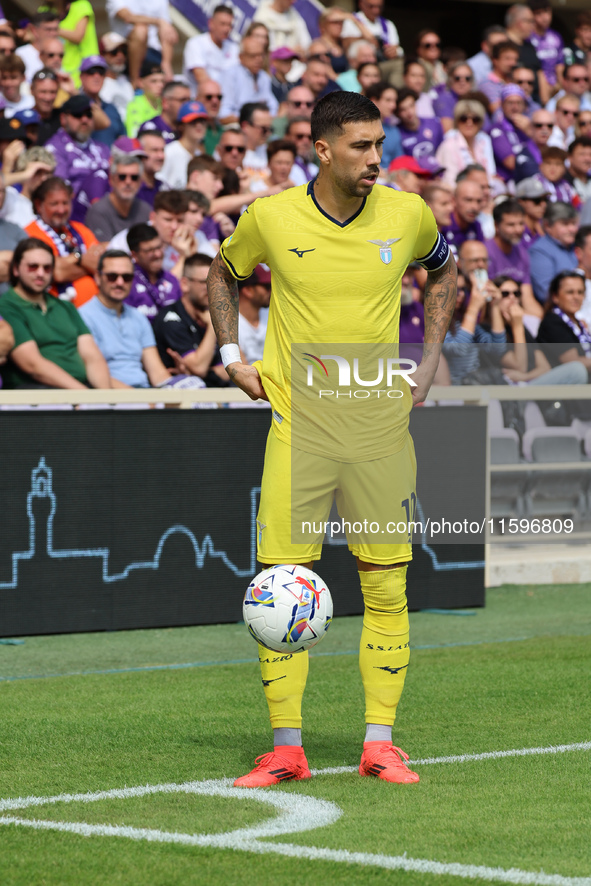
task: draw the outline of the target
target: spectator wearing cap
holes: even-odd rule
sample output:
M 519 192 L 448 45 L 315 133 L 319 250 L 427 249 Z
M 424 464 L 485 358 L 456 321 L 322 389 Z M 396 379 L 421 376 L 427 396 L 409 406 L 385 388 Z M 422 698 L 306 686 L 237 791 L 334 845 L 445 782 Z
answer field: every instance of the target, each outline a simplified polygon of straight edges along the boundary
M 21 57 L 15 54 L 0 57 L 0 88 L 4 101 L 4 117 L 8 119 L 13 116 L 16 111 L 32 107 L 34 103 L 32 96 L 24 93 L 23 86 L 25 79 L 25 64 Z
M 59 130 L 61 122 L 61 112 L 56 103 L 59 88 L 57 74 L 49 68 L 43 68 L 34 75 L 31 85 L 31 94 L 34 101 L 33 109 L 38 113 L 41 119 L 38 131 L 38 145 L 44 145 Z
M 549 0 L 528 0 L 528 5 L 533 15 L 534 21 L 534 29 L 529 37 L 529 41 L 535 50 L 547 82 L 551 88 L 557 87 L 557 65 L 562 66 L 564 45 L 562 38 L 559 33 L 551 28 L 553 11 Z
M 262 265 L 257 265 L 250 277 L 238 282 L 239 306 L 238 329 L 238 338 L 243 358 L 243 362 L 251 364 L 258 360 L 262 360 L 267 327 L 268 312 L 271 296 L 271 272 Z
M 136 95 L 127 107 L 126 122 L 127 135 L 134 138 L 143 123 L 161 114 L 162 110 L 162 103 L 161 98 L 165 82 L 165 78 L 162 67 L 158 64 L 144 62 L 140 71 L 139 86 L 142 92 Z
M 488 76 L 478 83 L 478 88 L 489 99 L 491 112 L 497 111 L 501 104 L 501 93 L 504 86 L 512 82 L 512 72 L 518 66 L 519 48 L 513 41 L 507 40 L 497 43 L 492 47 L 491 54 L 492 69 Z
M 527 313 L 541 316 L 541 310 L 534 297 L 531 283 L 530 260 L 527 248 L 522 241 L 525 227 L 525 211 L 517 200 L 510 198 L 496 205 L 493 211 L 495 226 L 495 237 L 485 242 L 489 258 L 488 272 L 491 279 L 501 275 L 509 276 L 516 282 L 520 284 L 523 306 Z
M 270 69 L 272 85 L 272 90 L 275 97 L 280 105 L 285 101 L 293 84 L 286 79 L 292 68 L 294 59 L 298 58 L 297 52 L 285 46 L 281 46 L 271 52 L 270 57 Z
M 123 122 L 125 123 L 128 105 L 134 99 L 135 93 L 130 81 L 126 75 L 127 63 L 127 41 L 122 37 L 114 32 L 109 32 L 100 39 L 100 52 L 108 66 L 103 85 L 100 91 L 100 96 L 103 101 L 111 103 L 115 105 Z
M 187 167 L 192 158 L 202 153 L 203 140 L 205 136 L 208 115 L 204 106 L 196 101 L 191 101 L 182 105 L 178 112 L 177 121 L 181 133 L 178 140 L 170 143 L 165 148 L 165 162 L 157 177 L 173 189 L 181 189 L 186 187 L 187 181 Z
M 453 111 L 454 127 L 447 132 L 436 153 L 436 159 L 444 169 L 443 180 L 451 189 L 455 186 L 457 175 L 467 167 L 475 163 L 484 166 L 491 186 L 496 174 L 496 170 L 491 139 L 483 130 L 485 111 L 480 102 L 461 98 L 456 104 Z
M 170 371 L 164 367 L 158 353 L 153 331 L 149 321 L 140 311 L 125 302 L 130 292 L 134 276 L 133 262 L 128 253 L 118 250 L 108 250 L 100 257 L 96 277 L 98 291 L 96 296 L 80 308 L 80 315 L 88 327 L 109 367 L 112 387 L 116 388 L 162 386 L 170 379 Z
M 411 156 L 404 155 L 397 158 L 391 162 L 388 169 L 390 182 L 400 190 L 421 195 L 424 188 L 432 179 L 442 171 L 440 166 L 434 158 L 426 157 L 422 158 L 420 162 Z
M 483 204 L 482 189 L 476 182 L 465 180 L 458 183 L 454 192 L 454 210 L 451 215 L 450 225 L 441 231 L 452 248 L 456 249 L 456 255 L 462 243 L 468 240 L 475 240 L 484 241 L 484 235 L 478 217 Z
M 525 114 L 530 120 L 534 112 L 541 109 L 540 104 L 533 99 L 533 93 L 536 82 L 535 74 L 530 68 L 519 66 L 513 71 L 513 77 L 515 84 L 521 88 L 525 97 Z
M 384 80 L 367 88 L 365 95 L 379 108 L 385 136 L 381 164 L 382 168 L 387 169 L 392 160 L 402 155 L 402 149 L 400 135 L 396 122 L 395 114 L 397 102 L 397 90 Z
M 161 133 L 167 143 L 176 140 L 179 135 L 177 119 L 180 107 L 191 100 L 189 87 L 181 81 L 175 80 L 164 84 L 161 99 L 161 113 L 142 123 L 138 130 L 138 134 L 150 131 L 157 131 Z
M 545 234 L 533 244 L 530 251 L 531 275 L 535 298 L 542 304 L 546 303 L 551 281 L 559 272 L 576 270 L 578 263 L 574 248 L 574 244 L 578 226 L 577 212 L 571 204 L 560 202 L 548 202 L 543 223 Z
M 402 149 L 405 155 L 411 155 L 420 161 L 427 156 L 434 156 L 443 139 L 443 134 L 440 122 L 436 118 L 420 120 L 416 111 L 417 93 L 406 86 L 398 92 L 397 112 Z
M 223 96 L 221 85 L 216 81 L 211 78 L 200 81 L 197 94 L 197 99 L 205 108 L 208 114 L 207 127 L 204 142 L 204 149 L 207 154 L 211 156 L 213 155 L 223 131 L 223 128 L 219 120 L 219 115 Z
M 173 79 L 172 58 L 178 35 L 170 20 L 170 10 L 168 0 L 107 0 L 106 6 L 111 28 L 115 32 L 126 38 L 128 43 L 130 79 L 134 87 L 140 86 L 141 70 L 144 63 L 160 65 L 167 79 Z
M 43 65 L 40 56 L 41 47 L 45 39 L 58 36 L 59 17 L 55 11 L 46 10 L 35 14 L 30 20 L 28 28 L 32 40 L 15 50 L 15 55 L 21 58 L 25 66 L 24 74 L 27 82 L 31 82 L 33 76 Z
M 25 141 L 28 146 L 34 146 L 38 144 L 38 136 L 39 126 L 41 122 L 41 117 L 34 108 L 29 108 L 24 110 L 18 111 L 14 114 L 12 119 L 17 120 L 23 126 L 25 133 Z
M 24 129 L 18 120 L 12 119 L 8 119 L 0 117 L 0 164 L 6 170 L 10 171 L 18 155 L 22 149 L 22 144 L 17 144 L 17 142 L 22 143 L 25 137 Z
M 134 264 L 134 278 L 126 303 L 136 308 L 152 322 L 161 308 L 174 304 L 181 297 L 179 282 L 175 276 L 163 268 L 164 245 L 156 229 L 150 225 L 143 223 L 130 228 L 127 234 L 127 242 Z
M 509 84 L 501 89 L 501 102 L 502 118 L 495 122 L 490 134 L 498 176 L 504 181 L 518 181 L 536 174 L 541 158 L 540 151 L 527 133 L 530 127 L 530 120 L 525 116 L 526 98 L 520 87 L 515 84 Z
M 265 58 L 265 53 L 260 41 L 254 37 L 243 38 L 240 48 L 239 64 L 228 68 L 221 79 L 224 96 L 220 111 L 220 121 L 224 124 L 239 121 L 241 110 L 246 103 L 266 103 L 272 115 L 277 113 L 279 105 L 273 93 L 270 75 L 264 70 Z
M 85 222 L 101 242 L 108 242 L 119 232 L 136 224 L 148 222 L 151 211 L 150 205 L 137 197 L 141 185 L 142 157 L 138 150 L 131 154 L 125 154 L 114 148 L 112 152 L 109 174 L 109 193 L 91 205 L 86 215 Z
M 110 156 L 109 148 L 93 139 L 94 125 L 93 113 L 90 100 L 86 95 L 77 95 L 70 98 L 60 109 L 60 128 L 46 143 L 47 148 L 53 153 L 56 159 L 56 175 L 70 183 L 76 196 L 83 180 L 89 173 L 108 169 Z
M 312 42 L 306 23 L 300 14 L 293 8 L 295 0 L 263 0 L 258 6 L 252 21 L 263 23 L 269 32 L 270 46 L 271 51 L 283 45 L 303 54 Z
M 557 147 L 547 146 L 541 150 L 542 158 L 538 172 L 533 176 L 543 185 L 549 196 L 549 200 L 553 202 L 558 201 L 571 203 L 578 208 L 581 204 L 574 187 L 565 179 L 567 152 Z
M 52 286 L 49 290 L 53 295 L 72 302 L 78 307 L 91 298 L 96 292 L 96 285 L 93 276 L 98 263 L 98 259 L 104 248 L 90 229 L 78 222 L 71 220 L 72 202 L 72 187 L 61 178 L 53 176 L 47 179 L 37 188 L 32 197 L 36 218 L 26 228 L 28 235 L 40 239 L 49 246 L 56 258 Z
M 524 246 L 529 250 L 538 239 L 544 235 L 544 231 L 542 223 L 548 201 L 548 193 L 542 182 L 537 177 L 529 177 L 518 183 L 515 190 L 515 195 L 523 209 L 525 213 L 525 226 L 522 241 Z
M 92 103 L 95 126 L 95 140 L 110 147 L 117 138 L 125 134 L 125 128 L 115 105 L 101 99 L 100 94 L 108 67 L 106 61 L 100 56 L 96 55 L 83 59 L 80 70 L 80 78 L 82 86 L 82 94 L 88 96 Z M 99 109 L 105 119 L 99 119 Z
M 573 187 L 578 197 L 582 204 L 591 198 L 591 138 L 588 136 L 579 136 L 570 145 L 568 149 L 568 163 L 565 176 L 566 181 Z
M 226 71 L 238 63 L 239 50 L 237 45 L 230 37 L 233 25 L 234 13 L 231 7 L 220 4 L 214 8 L 212 15 L 208 18 L 208 28 L 207 32 L 193 36 L 186 43 L 183 56 L 183 76 L 191 86 L 192 96 L 201 100 L 197 94 L 199 86 L 203 81 L 211 79 L 221 82 Z
M 222 363 L 210 314 L 207 291 L 207 276 L 213 260 L 211 256 L 195 253 L 187 257 L 183 264 L 183 269 L 180 283 L 182 295 L 175 303 L 163 309 L 158 313 L 153 326 L 159 353 L 163 363 L 167 367 L 202 378 L 208 386 L 228 386 L 229 380 Z
M 98 55 L 99 47 L 97 39 L 94 9 L 90 0 L 73 0 L 68 4 L 66 14 L 59 24 L 58 36 L 64 41 L 63 46 L 64 55 L 62 66 L 63 70 L 70 74 L 76 86 L 80 87 L 80 71 L 82 60 L 89 57 Z

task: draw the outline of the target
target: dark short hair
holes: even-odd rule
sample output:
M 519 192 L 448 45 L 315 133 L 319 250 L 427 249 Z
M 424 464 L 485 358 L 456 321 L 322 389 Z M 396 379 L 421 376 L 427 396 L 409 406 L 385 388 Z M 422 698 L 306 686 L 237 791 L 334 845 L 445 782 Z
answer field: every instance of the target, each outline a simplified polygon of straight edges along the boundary
M 393 89 L 398 94 L 396 87 L 386 81 L 380 81 L 367 87 L 365 94 L 370 100 L 379 100 L 387 89 Z
M 290 131 L 293 124 L 306 123 L 310 126 L 310 119 L 311 118 L 299 115 L 294 117 L 293 117 L 288 121 L 285 133 L 286 138 L 289 138 Z
M 192 158 L 189 162 L 187 169 L 187 181 L 194 171 L 210 171 L 215 176 L 220 178 L 223 176 L 224 168 L 222 164 L 210 155 L 206 154 L 203 154 Z
M 484 29 L 482 36 L 483 41 L 488 42 L 490 37 L 495 34 L 501 34 L 506 35 L 506 30 L 503 26 L 496 24 L 497 25 L 492 25 Z
M 130 250 L 137 253 L 140 245 L 142 244 L 159 238 L 159 235 L 156 229 L 152 226 L 146 223 L 138 223 L 130 228 L 127 234 L 127 242 Z
M 411 65 L 418 65 L 422 68 L 426 75 L 427 72 L 424 65 L 420 59 L 415 56 L 409 56 L 404 59 L 403 73 L 405 76 L 408 71 Z
M 343 133 L 345 125 L 351 123 L 366 122 L 380 120 L 380 112 L 376 105 L 369 99 L 361 94 L 345 91 L 335 91 L 328 94 L 318 102 L 312 112 L 311 119 L 311 129 L 312 139 L 314 143 L 321 138 L 332 138 L 337 137 Z
M 268 143 L 267 148 L 267 158 L 269 162 L 279 151 L 287 151 L 291 152 L 294 158 L 297 156 L 297 149 L 295 143 L 291 140 L 287 138 L 276 139 Z
M 163 88 L 162 94 L 161 98 L 166 98 L 175 88 L 181 87 L 185 89 L 189 88 L 187 83 L 181 80 L 174 79 L 166 82 Z M 151 133 L 153 130 L 147 130 Z
M 570 156 L 577 147 L 584 147 L 588 148 L 591 147 L 591 137 L 587 136 L 579 136 L 573 140 L 570 144 L 568 148 L 568 153 Z
M 502 221 L 505 216 L 517 214 L 521 216 L 525 216 L 525 211 L 522 205 L 515 198 L 509 198 L 496 205 L 493 209 L 493 218 L 495 225 Z
M 540 11 L 553 8 L 550 0 L 528 0 L 527 5 L 532 12 Z
M 478 172 L 486 172 L 485 167 L 478 163 L 472 163 L 467 166 L 462 170 L 458 173 L 455 180 L 457 184 L 469 178 L 470 174 L 475 171 Z
M 70 184 L 63 179 L 57 176 L 50 176 L 35 189 L 31 196 L 33 206 L 44 201 L 49 194 L 55 191 L 65 191 L 71 199 L 73 195 L 73 190 Z
M 187 208 L 187 203 L 182 191 L 178 190 L 169 190 L 167 191 L 160 191 L 155 195 L 153 207 L 155 212 L 162 210 L 176 214 L 181 214 L 185 212 Z
M 211 266 L 213 259 L 208 255 L 201 253 L 194 253 L 187 257 L 183 264 L 183 276 L 190 268 L 203 267 L 207 267 Z
M 24 61 L 20 56 L 13 53 L 14 54 L 6 55 L 0 57 L 0 73 L 19 74 L 24 75 L 26 69 Z
M 591 28 L 591 11 L 587 10 L 584 10 L 577 15 L 575 22 L 575 30 L 586 26 Z
M 188 210 L 190 203 L 196 203 L 198 207 L 202 209 L 205 214 L 209 213 L 210 205 L 210 200 L 200 191 L 192 189 L 185 189 L 183 192 L 187 205 Z
M 245 122 L 251 124 L 253 119 L 254 113 L 258 110 L 268 112 L 270 107 L 264 102 L 247 102 L 240 108 L 239 121 L 240 125 Z
M 357 78 L 362 73 L 365 68 L 370 67 L 377 67 L 379 71 L 379 66 L 377 62 L 371 62 L 367 61 L 369 62 L 365 62 L 360 65 L 357 71 Z
M 231 15 L 233 18 L 234 12 L 232 8 L 226 5 L 221 4 L 216 6 L 211 14 L 212 16 L 218 13 L 223 13 Z
M 496 44 L 492 47 L 491 54 L 491 58 L 496 61 L 502 54 L 509 51 L 514 51 L 519 57 L 520 48 L 517 44 L 510 40 L 506 40 L 506 41 Z
M 19 241 L 13 253 L 9 268 L 10 283 L 13 287 L 17 283 L 19 278 L 15 273 L 15 268 L 19 266 L 25 253 L 34 249 L 44 249 L 51 257 L 53 266 L 55 263 L 55 256 L 49 244 L 37 238 L 30 237 Z
M 552 146 L 546 145 L 541 148 L 541 156 L 542 162 L 549 160 L 559 160 L 563 162 L 567 159 L 567 152 L 557 146 Z
M 117 249 L 107 249 L 99 258 L 97 269 L 99 275 L 103 270 L 104 262 L 110 259 L 124 258 L 131 262 L 132 260 L 128 252 Z
M 398 106 L 403 102 L 410 97 L 414 99 L 415 103 L 419 98 L 419 94 L 414 90 L 408 87 L 403 87 L 398 91 L 398 95 L 397 104 Z
M 591 234 L 591 225 L 584 225 L 579 228 L 576 234 L 574 243 L 574 247 L 584 249 L 586 240 Z
M 58 14 L 55 10 L 46 10 L 41 12 L 37 12 L 31 19 L 31 25 L 38 26 L 39 24 L 50 23 L 61 20 Z
M 559 294 L 559 292 L 561 283 L 566 279 L 571 278 L 576 278 L 584 282 L 585 278 L 582 272 L 575 270 L 565 270 L 558 273 L 552 280 L 549 287 L 547 300 L 544 306 L 544 309 L 546 313 L 550 311 L 554 304 L 553 298 Z

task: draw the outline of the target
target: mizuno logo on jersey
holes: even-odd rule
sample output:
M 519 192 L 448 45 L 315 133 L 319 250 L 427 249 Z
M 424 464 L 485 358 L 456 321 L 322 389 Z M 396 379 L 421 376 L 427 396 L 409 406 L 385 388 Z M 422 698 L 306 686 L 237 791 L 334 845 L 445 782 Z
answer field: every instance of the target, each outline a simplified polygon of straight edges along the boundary
M 300 258 L 302 258 L 305 253 L 308 253 L 316 250 L 314 249 L 316 248 L 304 250 L 301 250 L 297 248 L 292 248 L 294 249 L 289 249 L 287 250 L 294 253 Z
M 280 676 L 282 677 L 267 680 L 263 679 L 262 680 L 263 686 L 265 687 L 269 686 L 270 683 L 275 682 L 282 679 L 285 679 L 287 675 Z
M 386 671 L 394 675 L 398 674 L 398 673 L 409 665 L 406 665 L 395 668 L 388 666 L 375 666 L 374 669 L 378 669 Z

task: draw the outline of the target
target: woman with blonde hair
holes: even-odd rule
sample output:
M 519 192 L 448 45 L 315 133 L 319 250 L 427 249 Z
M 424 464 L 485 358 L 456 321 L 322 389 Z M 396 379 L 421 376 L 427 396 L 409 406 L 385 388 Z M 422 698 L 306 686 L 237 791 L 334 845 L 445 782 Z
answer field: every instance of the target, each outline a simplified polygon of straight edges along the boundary
M 485 114 L 485 110 L 481 103 L 473 100 L 460 99 L 454 109 L 454 127 L 445 134 L 444 139 L 436 153 L 436 159 L 445 170 L 442 179 L 444 183 L 453 188 L 458 174 L 469 165 L 478 164 L 484 167 L 491 185 L 496 174 L 496 169 L 490 137 L 482 131 Z

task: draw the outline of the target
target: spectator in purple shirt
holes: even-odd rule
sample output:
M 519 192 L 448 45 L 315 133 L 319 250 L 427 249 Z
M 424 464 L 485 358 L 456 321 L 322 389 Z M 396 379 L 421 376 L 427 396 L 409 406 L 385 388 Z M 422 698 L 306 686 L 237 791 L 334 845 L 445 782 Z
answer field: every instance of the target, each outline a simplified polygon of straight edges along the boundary
M 525 95 L 519 86 L 512 84 L 504 87 L 501 94 L 502 104 L 502 119 L 494 124 L 491 134 L 493 149 L 498 175 L 505 181 L 517 181 L 532 176 L 537 172 L 541 156 L 538 148 L 525 132 L 531 123 L 525 115 L 526 102 Z
M 157 131 L 161 133 L 167 143 L 176 140 L 179 134 L 177 121 L 178 111 L 183 104 L 189 101 L 191 96 L 189 86 L 183 81 L 174 80 L 166 82 L 162 91 L 161 100 L 162 108 L 160 114 L 141 124 L 138 131 L 138 136 L 145 132 L 152 132 Z
M 549 0 L 528 0 L 528 5 L 533 14 L 534 20 L 534 30 L 528 40 L 533 45 L 548 83 L 553 88 L 557 82 L 556 65 L 562 65 L 564 44 L 561 36 L 556 31 L 551 29 L 552 17 L 552 7 Z
M 398 93 L 397 115 L 400 121 L 399 130 L 403 154 L 412 156 L 420 162 L 422 157 L 433 156 L 443 139 L 443 132 L 440 122 L 434 118 L 421 120 L 416 111 L 416 103 L 419 95 L 412 90 L 405 87 Z
M 542 182 L 535 177 L 524 179 L 517 184 L 515 194 L 525 212 L 525 226 L 522 243 L 528 250 L 545 233 L 542 223 L 548 201 L 548 193 Z
M 474 76 L 469 64 L 464 61 L 458 61 L 451 67 L 447 86 L 433 102 L 434 115 L 440 119 L 444 133 L 454 128 L 454 110 L 457 102 L 474 89 Z
M 554 202 L 558 201 L 572 204 L 577 196 L 575 189 L 565 178 L 567 152 L 557 147 L 547 146 L 541 150 L 542 157 L 539 172 L 533 177 L 539 181 L 548 193 L 550 201 Z
M 164 250 L 162 242 L 155 228 L 147 224 L 141 223 L 130 228 L 127 237 L 129 247 L 134 263 L 134 278 L 130 293 L 126 300 L 127 304 L 136 308 L 152 322 L 160 309 L 177 301 L 181 296 L 180 284 L 177 278 L 163 269 Z
M 484 241 L 484 235 L 480 224 L 477 219 L 482 207 L 483 200 L 481 187 L 473 181 L 464 180 L 457 185 L 454 194 L 455 208 L 451 216 L 451 223 L 441 231 L 450 246 L 457 253 L 462 243 L 468 240 Z
M 488 76 L 478 84 L 478 89 L 484 93 L 489 100 L 492 113 L 501 106 L 501 94 L 503 87 L 512 81 L 512 72 L 518 66 L 519 52 L 519 46 L 508 40 L 494 45 L 491 52 L 492 70 Z
M 508 275 L 521 285 L 523 305 L 527 313 L 541 316 L 540 307 L 533 294 L 530 271 L 530 261 L 527 249 L 522 241 L 525 227 L 525 211 L 517 200 L 510 198 L 495 206 L 493 213 L 495 225 L 495 237 L 485 243 L 489 257 L 489 276 L 493 278 L 502 275 Z
M 92 137 L 94 127 L 90 99 L 84 95 L 77 95 L 68 99 L 61 107 L 61 128 L 46 142 L 46 147 L 54 154 L 57 164 L 54 174 L 70 183 L 76 196 L 80 189 L 82 182 L 87 175 L 101 170 L 108 171 L 109 167 L 110 152 L 108 146 L 97 142 Z

